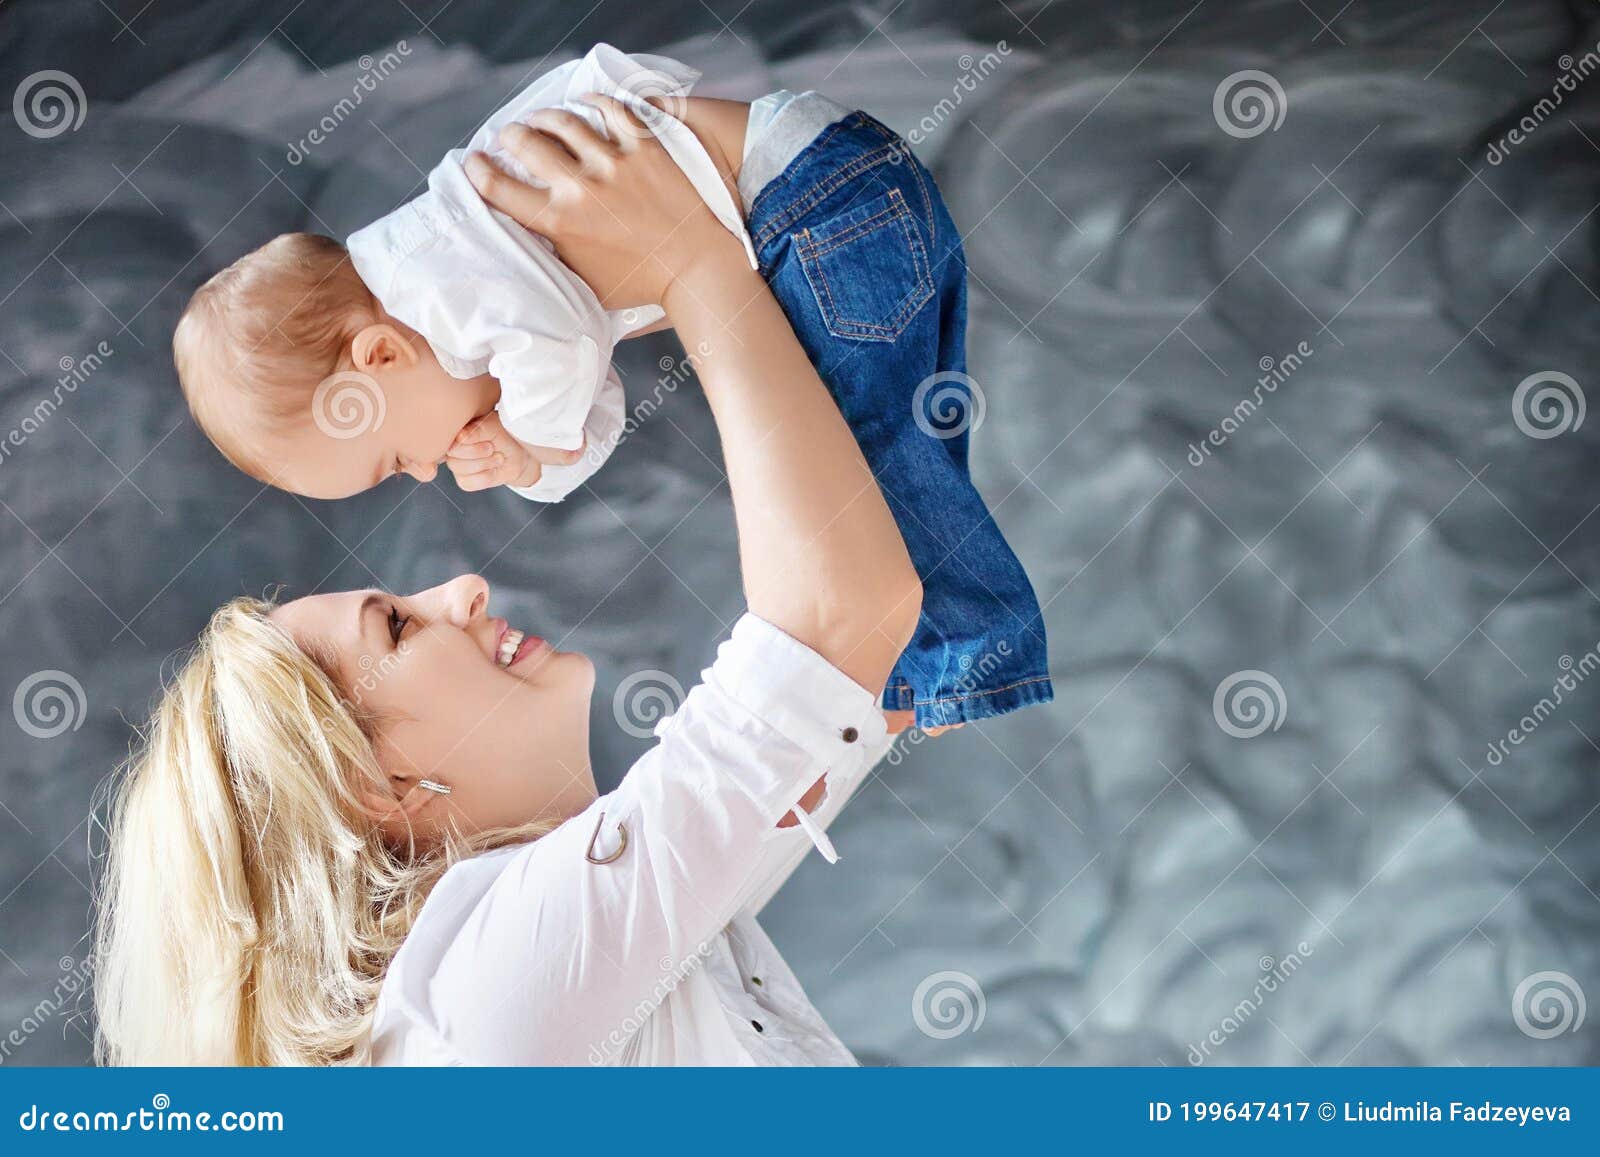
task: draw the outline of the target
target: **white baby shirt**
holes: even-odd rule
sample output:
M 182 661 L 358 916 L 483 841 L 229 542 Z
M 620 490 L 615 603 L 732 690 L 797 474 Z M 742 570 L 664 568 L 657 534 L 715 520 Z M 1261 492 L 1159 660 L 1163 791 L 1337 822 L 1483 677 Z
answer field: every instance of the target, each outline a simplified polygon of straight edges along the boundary
M 583 57 L 542 75 L 481 125 L 465 148 L 453 150 L 429 173 L 426 192 L 352 235 L 347 244 L 356 270 L 387 312 L 425 337 L 445 371 L 462 380 L 490 373 L 501 383 L 499 415 L 508 432 L 526 444 L 588 451 L 573 466 L 545 466 L 539 482 L 516 493 L 538 501 L 558 502 L 594 474 L 619 441 L 625 420 L 624 392 L 611 362 L 615 342 L 663 317 L 659 306 L 607 311 L 586 283 L 557 257 L 552 244 L 484 203 L 462 167 L 469 152 L 484 152 L 511 174 L 541 187 L 497 142 L 498 131 L 542 108 L 564 107 L 605 135 L 599 112 L 576 98 L 593 92 L 612 96 L 629 106 L 658 138 L 720 222 L 742 242 L 753 268 L 758 264 L 738 206 L 704 147 L 683 122 L 645 103 L 647 97 L 686 97 L 701 72 L 666 57 L 625 53 L 602 42 Z

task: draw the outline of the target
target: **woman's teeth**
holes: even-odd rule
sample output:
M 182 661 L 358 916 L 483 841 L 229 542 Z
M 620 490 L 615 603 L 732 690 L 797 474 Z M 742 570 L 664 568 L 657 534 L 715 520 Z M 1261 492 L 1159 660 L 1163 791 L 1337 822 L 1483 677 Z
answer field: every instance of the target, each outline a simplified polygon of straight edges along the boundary
M 508 629 L 501 638 L 496 655 L 496 665 L 503 667 L 509 667 L 525 637 L 524 632 L 514 629 Z

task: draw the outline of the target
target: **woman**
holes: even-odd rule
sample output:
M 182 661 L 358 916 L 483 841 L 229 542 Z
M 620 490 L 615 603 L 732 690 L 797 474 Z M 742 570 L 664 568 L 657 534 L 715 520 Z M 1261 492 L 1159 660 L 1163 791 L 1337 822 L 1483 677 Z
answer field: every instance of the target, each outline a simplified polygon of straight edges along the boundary
M 100 1058 L 118 1064 L 315 1064 L 852 1063 L 751 917 L 812 843 L 830 851 L 822 829 L 886 747 L 878 694 L 917 622 L 921 589 L 893 519 L 849 431 L 766 286 L 654 138 L 619 103 L 599 98 L 610 142 L 567 113 L 544 112 L 507 142 L 523 165 L 550 187 L 537 189 L 476 165 L 473 179 L 497 207 L 549 237 L 611 308 L 659 301 L 697 363 L 724 447 L 748 607 L 715 662 L 615 792 L 598 799 L 587 747 L 592 665 L 490 615 L 488 586 L 474 575 L 404 598 L 371 591 L 309 597 L 278 607 L 241 599 L 218 611 L 158 708 L 145 745 L 117 793 L 98 939 Z

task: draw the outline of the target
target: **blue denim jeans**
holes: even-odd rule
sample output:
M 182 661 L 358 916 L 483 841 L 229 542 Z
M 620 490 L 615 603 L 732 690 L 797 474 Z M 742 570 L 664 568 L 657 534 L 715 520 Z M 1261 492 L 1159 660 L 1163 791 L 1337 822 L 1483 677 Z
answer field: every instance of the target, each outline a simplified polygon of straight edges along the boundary
M 1030 581 L 968 476 L 968 436 L 982 417 L 983 391 L 965 375 L 966 265 L 960 237 L 930 175 L 896 134 L 865 113 L 855 112 L 826 128 L 754 199 L 747 222 L 763 272 L 805 350 L 842 410 L 892 510 L 924 586 L 923 608 L 915 636 L 889 678 L 882 701 L 885 709 L 914 710 L 916 726 L 930 727 L 986 718 L 1052 699 L 1044 623 Z

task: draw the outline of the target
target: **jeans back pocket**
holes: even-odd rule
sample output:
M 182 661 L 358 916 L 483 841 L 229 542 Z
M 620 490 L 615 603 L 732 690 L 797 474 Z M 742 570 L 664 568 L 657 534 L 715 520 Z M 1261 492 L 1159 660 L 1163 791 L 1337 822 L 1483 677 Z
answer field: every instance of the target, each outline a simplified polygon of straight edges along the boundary
M 924 242 L 899 188 L 890 188 L 886 194 L 855 206 L 817 226 L 806 228 L 796 238 L 796 253 L 829 333 L 841 338 L 894 342 L 935 292 Z

